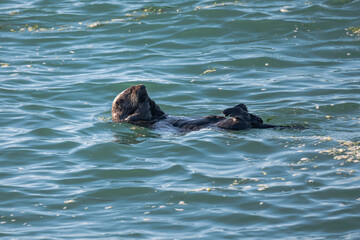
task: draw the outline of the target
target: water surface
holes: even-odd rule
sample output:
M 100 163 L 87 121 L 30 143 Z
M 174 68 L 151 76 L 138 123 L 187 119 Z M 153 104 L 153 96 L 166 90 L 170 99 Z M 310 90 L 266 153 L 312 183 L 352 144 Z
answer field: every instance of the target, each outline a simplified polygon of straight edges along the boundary
M 42 0 L 20 1 L 11 0 L 0 2 L 0 237 L 4 239 L 316 239 L 360 239 L 360 165 L 359 141 L 360 35 L 359 0 L 285 1 L 125 1 L 58 1 Z M 151 130 L 125 124 L 112 124 L 110 111 L 113 98 L 121 91 L 134 84 L 145 84 L 150 95 L 166 113 L 181 116 L 197 116 L 219 114 L 224 109 L 244 102 L 252 112 L 273 124 L 302 124 L 310 127 L 306 130 L 257 129 L 237 132 L 209 129 L 183 134 L 167 130 Z

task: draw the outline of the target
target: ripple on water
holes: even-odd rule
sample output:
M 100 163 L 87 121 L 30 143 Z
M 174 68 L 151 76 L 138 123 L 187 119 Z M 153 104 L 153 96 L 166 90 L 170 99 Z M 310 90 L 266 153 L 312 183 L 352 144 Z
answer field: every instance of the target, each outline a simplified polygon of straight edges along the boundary
M 275 239 L 325 239 L 359 239 L 358 221 L 359 145 L 359 100 L 358 1 L 345 0 L 323 0 L 319 2 L 231 1 L 224 2 L 201 1 L 143 2 L 99 2 L 71 1 L 48 4 L 40 1 L 0 3 L 0 116 L 1 133 L 0 138 L 0 237 L 12 239 L 42 238 L 163 239 L 171 238 L 186 239 Z M 111 122 L 110 107 L 114 96 L 133 84 L 146 84 L 150 95 L 165 112 L 175 116 L 201 116 L 221 114 L 221 110 L 244 102 L 250 110 L 271 124 L 304 124 L 310 128 L 303 130 L 256 129 L 238 132 L 209 129 L 183 134 L 166 125 L 154 130 Z

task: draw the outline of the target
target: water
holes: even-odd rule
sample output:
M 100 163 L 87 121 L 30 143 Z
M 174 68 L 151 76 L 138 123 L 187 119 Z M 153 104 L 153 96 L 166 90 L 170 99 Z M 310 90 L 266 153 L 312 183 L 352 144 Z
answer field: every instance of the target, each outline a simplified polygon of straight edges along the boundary
M 353 0 L 289 1 L 145 1 L 61 1 L 39 0 L 22 1 L 10 0 L 0 2 L 0 127 L 0 238 L 5 239 L 326 239 L 359 239 L 360 235 L 359 108 L 360 44 L 360 1 Z M 119 92 L 134 84 L 146 84 L 150 95 L 166 113 L 181 116 L 200 116 L 220 114 L 222 110 L 242 102 L 254 113 L 273 124 L 302 124 L 310 126 L 308 130 L 288 130 L 258 129 L 235 132 L 209 129 L 183 134 L 164 129 L 155 131 L 125 124 L 112 124 L 110 111 L 112 100 Z

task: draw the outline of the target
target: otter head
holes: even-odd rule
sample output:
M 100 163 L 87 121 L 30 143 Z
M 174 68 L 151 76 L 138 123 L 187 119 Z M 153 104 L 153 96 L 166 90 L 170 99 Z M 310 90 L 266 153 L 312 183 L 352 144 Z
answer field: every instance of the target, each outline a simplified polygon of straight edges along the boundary
M 136 85 L 128 88 L 119 94 L 114 100 L 112 104 L 112 120 L 115 122 L 130 122 L 132 123 L 153 121 L 165 114 L 155 102 L 151 100 L 144 85 Z
M 230 117 L 223 120 L 216 124 L 218 127 L 226 129 L 237 130 L 241 130 L 248 129 L 252 127 L 252 116 L 254 116 L 254 120 L 256 116 L 248 113 L 248 110 L 245 104 L 239 104 L 234 107 L 230 108 L 224 110 L 223 113 L 226 117 Z

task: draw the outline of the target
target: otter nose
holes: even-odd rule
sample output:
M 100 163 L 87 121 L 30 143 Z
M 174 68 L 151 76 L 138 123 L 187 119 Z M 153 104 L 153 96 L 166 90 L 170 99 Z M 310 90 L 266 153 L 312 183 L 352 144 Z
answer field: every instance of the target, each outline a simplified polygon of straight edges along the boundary
M 142 103 L 143 102 L 148 98 L 148 94 L 145 86 L 143 85 L 137 85 L 136 87 L 135 85 L 132 91 L 131 97 L 133 101 L 134 102 L 138 102 Z
M 138 91 L 141 93 L 146 92 L 146 87 L 143 85 L 138 85 Z
M 138 85 L 137 91 L 136 91 L 138 96 L 143 96 L 143 95 L 147 96 L 147 91 L 145 86 L 143 85 Z

